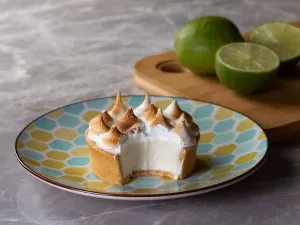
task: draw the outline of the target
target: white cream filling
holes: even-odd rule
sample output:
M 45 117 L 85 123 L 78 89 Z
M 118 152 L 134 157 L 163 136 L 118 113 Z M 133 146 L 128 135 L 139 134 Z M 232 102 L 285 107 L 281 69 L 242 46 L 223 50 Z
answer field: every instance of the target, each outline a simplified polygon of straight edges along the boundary
M 182 167 L 182 162 L 180 162 L 180 152 L 182 148 L 182 142 L 179 136 L 167 130 L 165 127 L 159 125 L 151 129 L 146 129 L 145 133 L 130 135 L 121 140 L 122 144 L 112 149 L 108 149 L 102 142 L 101 136 L 89 136 L 90 140 L 94 141 L 99 148 L 120 156 L 121 168 L 123 172 L 123 176 L 126 177 L 136 171 L 143 171 L 152 170 L 168 172 L 174 175 L 174 179 L 177 179 L 181 173 Z
M 123 177 L 126 177 L 136 171 L 147 171 L 151 170 L 168 172 L 172 174 L 176 180 L 181 173 L 182 164 L 179 159 L 180 159 L 180 155 L 181 147 L 178 143 L 164 140 L 157 140 L 155 141 L 151 141 L 130 143 L 126 143 L 122 148 L 120 156 L 121 168 L 123 173 Z

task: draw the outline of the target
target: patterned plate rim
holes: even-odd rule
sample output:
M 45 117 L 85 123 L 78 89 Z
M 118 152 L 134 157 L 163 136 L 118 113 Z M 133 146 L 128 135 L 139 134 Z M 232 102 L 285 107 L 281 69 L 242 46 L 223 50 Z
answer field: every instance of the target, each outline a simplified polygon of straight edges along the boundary
M 50 113 L 64 108 L 72 105 L 96 100 L 115 98 L 115 96 L 103 97 L 96 98 L 84 100 L 68 104 L 47 112 L 38 117 L 27 124 L 19 133 L 15 141 L 15 154 L 19 163 L 21 164 L 24 169 L 36 178 L 54 187 L 67 191 L 83 195 L 86 195 L 100 198 L 115 199 L 134 199 L 138 198 L 140 200 L 157 200 L 162 199 L 179 197 L 183 195 L 191 196 L 200 192 L 202 193 L 220 189 L 235 183 L 247 177 L 259 169 L 261 165 L 265 162 L 269 151 L 269 147 L 268 138 L 263 128 L 254 120 L 248 116 L 233 109 L 216 104 L 205 101 L 197 100 L 189 98 L 181 97 L 170 96 L 154 95 L 149 95 L 149 97 L 171 98 L 175 98 L 179 99 L 192 101 L 199 102 L 212 105 L 227 109 L 238 113 L 242 115 L 256 124 L 261 130 L 266 137 L 266 151 L 264 155 L 257 164 L 250 169 L 243 173 L 235 177 L 217 184 L 209 186 L 197 188 L 190 190 L 185 190 L 171 193 L 149 194 L 127 194 L 107 193 L 94 191 L 90 191 L 78 188 L 72 187 L 68 185 L 62 184 L 50 179 L 45 177 L 32 169 L 24 163 L 19 154 L 18 151 L 17 143 L 21 135 L 31 124 Z M 145 95 L 122 95 L 122 97 L 142 97 Z

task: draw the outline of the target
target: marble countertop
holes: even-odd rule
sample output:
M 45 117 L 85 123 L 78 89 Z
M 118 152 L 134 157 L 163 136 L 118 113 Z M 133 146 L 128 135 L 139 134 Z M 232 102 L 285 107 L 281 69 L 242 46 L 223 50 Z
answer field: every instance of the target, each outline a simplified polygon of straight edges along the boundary
M 164 225 L 173 224 L 230 225 L 234 224 L 245 225 L 261 225 L 280 224 L 299 225 L 300 215 L 300 142 L 271 147 L 270 156 L 265 165 L 256 173 L 242 182 L 221 190 L 199 196 L 168 201 L 128 202 L 97 199 L 71 194 L 46 185 L 29 175 L 18 163 L 14 154 L 14 141 L 19 131 L 28 123 L 40 115 L 52 109 L 74 102 L 90 98 L 114 95 L 119 88 L 124 94 L 140 94 L 144 92 L 135 87 L 132 78 L 132 67 L 135 62 L 145 56 L 170 50 L 177 30 L 188 20 L 205 15 L 222 15 L 234 20 L 242 31 L 246 31 L 261 23 L 276 20 L 292 21 L 299 19 L 300 9 L 299 0 L 200 0 L 108 0 L 1 0 L 0 5 L 0 101 L 2 108 L 0 112 L 0 138 L 2 146 L 0 153 L 0 224 L 11 225 L 19 224 L 30 225 L 36 224 L 51 225 L 118 225 L 123 224 Z

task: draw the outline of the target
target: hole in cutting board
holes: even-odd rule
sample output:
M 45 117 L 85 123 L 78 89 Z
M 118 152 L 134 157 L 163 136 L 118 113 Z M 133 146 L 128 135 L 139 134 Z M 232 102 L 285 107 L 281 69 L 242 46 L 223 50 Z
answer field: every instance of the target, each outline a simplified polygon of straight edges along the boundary
M 182 73 L 187 71 L 186 69 L 179 64 L 180 63 L 174 60 L 171 61 L 165 61 L 160 63 L 155 67 L 158 69 L 162 71 L 162 72 L 169 73 Z

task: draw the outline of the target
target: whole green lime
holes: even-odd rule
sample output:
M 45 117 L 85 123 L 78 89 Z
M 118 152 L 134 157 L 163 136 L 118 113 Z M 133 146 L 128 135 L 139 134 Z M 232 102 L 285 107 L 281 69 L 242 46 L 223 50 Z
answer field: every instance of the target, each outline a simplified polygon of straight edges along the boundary
M 184 25 L 179 31 L 176 36 L 174 45 L 177 58 L 181 65 L 182 65 L 198 75 L 215 75 L 215 56 L 218 49 L 224 45 L 229 43 L 236 42 L 240 42 L 244 41 L 244 39 L 236 25 L 231 21 L 223 17 L 215 16 L 205 16 L 200 18 L 193 20 Z

